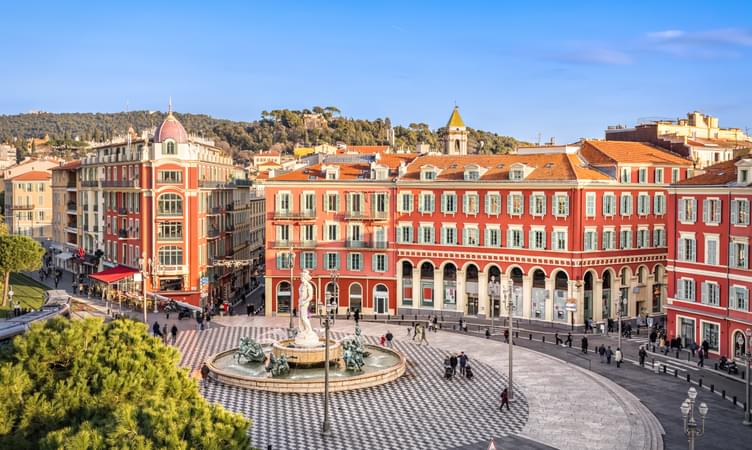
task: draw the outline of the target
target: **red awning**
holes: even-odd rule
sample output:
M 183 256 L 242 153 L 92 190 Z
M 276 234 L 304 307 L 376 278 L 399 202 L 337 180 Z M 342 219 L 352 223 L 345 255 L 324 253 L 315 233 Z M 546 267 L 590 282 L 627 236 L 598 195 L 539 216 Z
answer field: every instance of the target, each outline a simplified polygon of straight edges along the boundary
M 106 283 L 111 283 L 116 282 L 131 276 L 139 272 L 138 270 L 126 266 L 118 265 L 118 266 L 93 274 L 89 275 L 90 278 Z

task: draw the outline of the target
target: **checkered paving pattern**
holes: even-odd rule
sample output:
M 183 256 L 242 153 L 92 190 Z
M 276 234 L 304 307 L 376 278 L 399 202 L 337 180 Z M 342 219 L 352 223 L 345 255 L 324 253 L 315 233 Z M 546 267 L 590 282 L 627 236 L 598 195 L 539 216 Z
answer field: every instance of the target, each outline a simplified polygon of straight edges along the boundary
M 212 382 L 201 382 L 202 394 L 212 402 L 218 403 L 253 420 L 249 433 L 254 447 L 265 449 L 270 443 L 273 449 L 448 449 L 520 432 L 528 418 L 528 404 L 523 394 L 515 389 L 516 400 L 509 411 L 498 412 L 499 395 L 507 378 L 485 364 L 470 360 L 475 377 L 472 381 L 456 378 L 450 381 L 443 379 L 443 361 L 448 353 L 427 345 L 420 346 L 412 341 L 396 341 L 394 348 L 406 354 L 408 367 L 404 376 L 386 385 L 354 391 L 330 394 L 330 418 L 333 434 L 325 439 L 319 433 L 323 408 L 323 394 L 283 394 L 253 391 Z M 184 331 L 179 335 L 177 344 L 183 355 L 181 365 L 195 369 L 209 356 L 237 345 L 241 335 L 263 340 L 277 333 L 282 337 L 285 330 L 255 327 L 225 327 L 202 332 Z M 376 337 L 366 336 L 368 343 L 376 344 Z M 346 335 L 332 332 L 334 338 L 341 339 Z

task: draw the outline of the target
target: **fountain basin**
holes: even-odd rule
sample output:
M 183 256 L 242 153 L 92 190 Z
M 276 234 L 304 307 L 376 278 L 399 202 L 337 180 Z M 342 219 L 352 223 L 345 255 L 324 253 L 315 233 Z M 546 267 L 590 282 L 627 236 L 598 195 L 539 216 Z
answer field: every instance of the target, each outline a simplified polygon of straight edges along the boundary
M 290 366 L 299 366 L 304 367 L 319 366 L 323 366 L 326 359 L 325 352 L 326 352 L 325 339 L 321 338 L 319 340 L 320 345 L 315 347 L 296 347 L 294 344 L 294 339 L 285 339 L 273 343 L 272 348 L 272 352 L 276 358 L 282 355 L 287 357 Z M 337 340 L 330 339 L 328 344 L 329 350 L 329 362 L 338 363 L 342 357 L 343 352 L 341 344 Z
M 209 357 L 206 362 L 210 378 L 224 384 L 255 390 L 283 393 L 324 393 L 324 367 L 291 367 L 290 373 L 274 378 L 266 372 L 263 363 L 239 363 L 234 357 L 237 349 L 231 349 Z M 372 354 L 365 360 L 366 364 L 361 372 L 352 372 L 337 366 L 330 367 L 329 388 L 331 392 L 348 391 L 376 386 L 393 381 L 404 374 L 407 361 L 402 353 L 378 346 L 366 344 L 366 350 Z M 266 344 L 264 350 L 274 350 Z

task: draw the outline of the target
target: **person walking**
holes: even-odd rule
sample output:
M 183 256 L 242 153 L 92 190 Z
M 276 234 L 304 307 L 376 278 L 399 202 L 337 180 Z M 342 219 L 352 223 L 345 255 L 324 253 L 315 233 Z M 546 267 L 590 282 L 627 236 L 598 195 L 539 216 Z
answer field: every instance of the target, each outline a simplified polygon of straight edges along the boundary
M 155 321 L 152 328 L 153 336 L 155 337 L 159 336 L 160 338 L 162 335 L 159 323 L 156 321 Z
M 506 343 L 509 343 L 509 331 L 510 330 L 506 329 L 504 331 L 504 338 Z
M 426 338 L 426 330 L 425 326 L 421 325 L 420 328 L 420 336 L 421 334 L 420 342 L 418 343 L 422 344 L 424 341 L 427 345 L 429 344 Z
M 698 359 L 697 366 L 700 367 L 704 367 L 704 363 L 705 353 L 703 346 L 702 348 L 701 346 L 698 352 Z
M 581 346 L 582 352 L 583 354 L 587 354 L 588 350 L 588 340 L 586 336 L 583 336 L 581 342 Z
M 506 405 L 508 411 L 510 408 L 509 409 L 508 392 L 508 388 L 504 388 L 504 389 L 501 394 L 501 404 L 498 411 L 502 411 L 504 406 Z
M 709 343 L 707 340 L 703 340 L 701 344 L 701 346 L 704 351 L 706 357 L 707 357 L 709 350 Z
M 162 335 L 163 343 L 166 344 L 167 344 L 168 334 L 168 327 L 166 322 L 163 326 L 162 331 Z
M 615 359 L 617 368 L 619 368 L 623 360 L 623 354 L 620 348 L 617 348 L 615 354 Z
M 464 376 L 466 375 L 466 369 L 468 361 L 468 359 L 467 355 L 463 352 L 461 352 L 459 357 L 459 361 L 460 371 L 461 375 Z
M 640 346 L 639 352 L 638 353 L 639 359 L 639 363 L 641 367 L 644 367 L 645 360 L 647 355 L 647 352 L 644 346 Z
M 604 345 L 602 343 L 598 350 L 598 354 L 600 355 L 600 361 L 601 363 L 605 363 L 605 358 L 606 350 Z
M 357 307 L 354 313 L 354 320 L 357 326 L 359 324 L 360 316 L 360 309 L 358 308 Z
M 565 342 L 568 347 L 571 348 L 572 346 L 572 337 L 571 333 L 568 333 L 567 338 Z
M 450 357 L 450 365 L 452 370 L 452 374 L 455 375 L 456 375 L 456 370 L 458 363 L 458 359 L 456 355 L 452 354 Z
M 563 342 L 560 338 L 558 332 L 556 332 L 555 335 L 555 342 L 557 346 L 561 344 Z
M 695 354 L 697 350 L 697 346 L 696 342 L 692 341 L 688 347 L 690 350 L 694 359 L 695 355 Z
M 206 329 L 209 330 L 210 328 L 210 324 L 212 316 L 212 315 L 209 311 L 206 315 L 205 319 L 206 323 Z
M 54 284 L 56 290 L 58 287 L 59 281 L 60 279 L 57 275 L 54 279 Z
M 436 333 L 438 330 L 437 323 L 438 325 L 438 319 L 435 315 L 433 318 L 433 331 Z
M 611 365 L 611 361 L 613 354 L 613 352 L 610 346 L 608 346 L 605 353 L 606 359 L 607 364 Z
M 419 332 L 419 330 L 420 324 L 415 324 L 414 322 L 413 327 L 413 341 L 415 340 Z
M 461 317 L 459 320 L 458 327 L 459 325 L 459 330 L 462 331 L 463 329 L 463 320 Z
M 392 331 L 387 330 L 387 332 L 385 336 L 386 338 L 386 343 L 388 348 L 392 348 L 393 347 L 393 343 L 394 335 L 390 332 Z
M 665 336 L 661 336 L 659 340 L 659 350 L 660 352 L 665 354 L 667 353 L 665 348 L 666 346 Z
M 655 352 L 657 336 L 657 334 L 655 330 L 654 330 L 650 332 L 649 339 L 653 352 Z
M 171 338 L 172 345 L 176 345 L 176 341 L 178 330 L 177 326 L 174 323 L 173 326 L 171 328 Z

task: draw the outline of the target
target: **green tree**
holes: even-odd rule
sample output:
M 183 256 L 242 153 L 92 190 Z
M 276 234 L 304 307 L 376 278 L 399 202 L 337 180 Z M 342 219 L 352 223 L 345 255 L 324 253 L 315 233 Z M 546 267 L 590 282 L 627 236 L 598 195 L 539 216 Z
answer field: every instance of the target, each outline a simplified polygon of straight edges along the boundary
M 38 242 L 27 236 L 0 235 L 0 272 L 4 277 L 2 296 L 2 306 L 7 305 L 7 293 L 9 280 L 11 272 L 32 271 L 39 269 L 42 263 L 42 257 L 44 253 L 44 249 Z
M 177 350 L 149 336 L 144 325 L 130 320 L 118 320 L 105 324 L 99 319 L 75 321 L 58 318 L 42 324 L 36 324 L 24 335 L 17 337 L 0 355 L 0 447 L 16 449 L 190 449 L 245 449 L 251 447 L 247 431 L 250 423 L 240 415 L 228 412 L 221 406 L 211 404 L 201 396 L 196 382 L 189 377 L 187 370 L 177 367 L 180 357 Z

